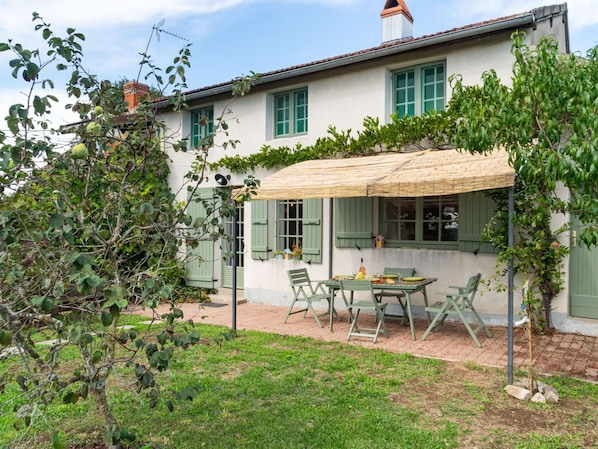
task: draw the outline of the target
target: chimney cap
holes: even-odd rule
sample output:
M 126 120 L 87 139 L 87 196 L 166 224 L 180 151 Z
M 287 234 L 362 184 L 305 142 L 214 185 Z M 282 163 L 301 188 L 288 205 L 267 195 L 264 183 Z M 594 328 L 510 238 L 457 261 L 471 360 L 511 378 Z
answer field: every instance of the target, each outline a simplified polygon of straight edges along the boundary
M 409 22 L 413 23 L 413 18 L 404 0 L 387 0 L 384 7 L 383 11 L 381 13 L 381 18 L 392 16 L 392 15 L 403 14 L 405 18 L 409 19 Z

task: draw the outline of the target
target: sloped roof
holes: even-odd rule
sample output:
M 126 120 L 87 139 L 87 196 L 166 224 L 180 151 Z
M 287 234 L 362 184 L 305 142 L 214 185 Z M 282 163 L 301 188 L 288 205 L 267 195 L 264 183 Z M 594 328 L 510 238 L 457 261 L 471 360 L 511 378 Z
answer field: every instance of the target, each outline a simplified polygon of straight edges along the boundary
M 281 69 L 260 73 L 261 78 L 258 84 L 262 84 L 308 73 L 312 73 L 349 65 L 418 49 L 455 42 L 465 39 L 474 39 L 494 33 L 525 26 L 566 13 L 567 9 L 567 3 L 537 8 L 527 12 L 502 17 L 451 29 L 433 34 L 382 43 L 378 46 L 314 61 Z M 230 91 L 232 86 L 232 81 L 203 87 L 185 92 L 186 98 L 191 100 Z

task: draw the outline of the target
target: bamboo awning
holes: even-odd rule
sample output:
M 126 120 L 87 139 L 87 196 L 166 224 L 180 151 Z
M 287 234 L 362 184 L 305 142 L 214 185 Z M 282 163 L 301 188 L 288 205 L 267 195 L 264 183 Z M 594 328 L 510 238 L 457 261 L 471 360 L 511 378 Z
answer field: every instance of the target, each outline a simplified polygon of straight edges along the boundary
M 515 181 L 515 170 L 509 165 L 507 151 L 497 150 L 488 155 L 472 154 L 455 150 L 426 150 L 417 152 L 401 153 L 386 153 L 374 156 L 339 159 L 313 160 L 302 162 L 285 168 L 262 180 L 255 199 L 290 199 L 364 197 L 411 197 L 445 195 L 508 187 L 513 186 Z

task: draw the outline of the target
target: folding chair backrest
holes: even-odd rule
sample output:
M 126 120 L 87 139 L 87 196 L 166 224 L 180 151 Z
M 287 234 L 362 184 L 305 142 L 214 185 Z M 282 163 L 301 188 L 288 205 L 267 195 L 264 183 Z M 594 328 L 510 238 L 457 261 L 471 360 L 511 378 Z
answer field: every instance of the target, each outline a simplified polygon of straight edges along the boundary
M 415 268 L 397 267 L 385 267 L 384 270 L 384 274 L 387 275 L 391 275 L 396 274 L 400 275 L 401 278 L 405 277 L 409 277 L 413 276 L 415 272 Z
M 371 299 L 373 303 L 378 304 L 374 295 L 374 291 L 370 280 L 342 280 L 341 278 L 340 283 L 341 292 L 346 299 L 344 291 L 353 291 L 357 292 L 360 291 L 369 292 Z
M 288 270 L 288 274 L 290 281 L 292 285 L 304 285 L 310 283 L 309 274 L 305 268 L 298 269 Z
M 467 295 L 467 300 L 470 306 L 472 304 L 475 296 L 477 292 L 479 284 L 481 277 L 481 273 L 479 273 L 470 277 L 466 286 L 462 289 L 460 289 L 460 294 Z
M 308 272 L 304 267 L 299 269 L 288 270 L 288 274 L 291 285 L 293 290 L 307 288 L 308 292 L 305 293 L 313 293 L 312 286 Z

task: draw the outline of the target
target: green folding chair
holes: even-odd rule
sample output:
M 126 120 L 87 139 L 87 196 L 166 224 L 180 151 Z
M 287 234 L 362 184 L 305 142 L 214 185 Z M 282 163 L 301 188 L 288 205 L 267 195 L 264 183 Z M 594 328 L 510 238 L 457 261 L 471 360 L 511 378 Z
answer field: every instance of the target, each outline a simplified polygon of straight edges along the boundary
M 422 340 L 426 338 L 431 331 L 437 331 L 439 327 L 443 324 L 448 315 L 456 315 L 466 328 L 477 346 L 481 348 L 482 346 L 476 335 L 479 331 L 483 330 L 488 338 L 492 338 L 492 334 L 483 321 L 473 304 L 478 287 L 482 274 L 478 274 L 470 277 L 465 287 L 449 286 L 457 291 L 450 293 L 438 293 L 445 296 L 445 300 L 436 302 L 432 305 L 425 308 L 426 312 L 436 312 L 435 316 L 423 335 Z M 463 313 L 468 311 L 471 312 L 477 322 L 477 327 L 473 329 Z
M 401 292 L 393 291 L 377 290 L 375 294 L 379 302 L 382 302 L 384 298 L 396 298 L 402 310 L 402 315 L 388 314 L 384 314 L 387 319 L 401 319 L 401 325 L 403 325 L 405 317 L 408 316 L 406 308 L 405 298 L 405 294 Z M 412 277 L 415 273 L 415 268 L 406 268 L 384 267 L 384 275 L 397 275 L 401 277 Z
M 340 280 L 340 288 L 344 301 L 348 304 L 348 308 L 351 324 L 347 338 L 348 342 L 352 337 L 360 337 L 373 338 L 373 342 L 376 343 L 379 334 L 382 333 L 387 337 L 389 336 L 387 328 L 384 321 L 385 311 L 388 304 L 378 302 L 373 289 L 371 280 Z M 376 316 L 377 328 L 369 328 L 361 326 L 358 323 L 361 311 L 371 312 Z M 363 299 L 354 300 L 354 292 L 363 292 L 365 294 Z
M 333 295 L 325 291 L 323 286 L 311 281 L 306 268 L 288 270 L 288 274 L 291 286 L 294 296 L 285 316 L 284 323 L 286 323 L 290 315 L 298 313 L 303 313 L 303 319 L 309 310 L 312 313 L 319 326 L 323 327 L 320 318 L 328 314 L 331 306 L 330 301 L 334 300 Z M 314 308 L 312 303 L 317 303 L 323 300 L 329 301 L 326 311 L 318 314 Z M 294 309 L 297 302 L 306 304 L 305 306 L 297 310 Z M 338 314 L 333 307 L 333 312 L 338 318 Z

